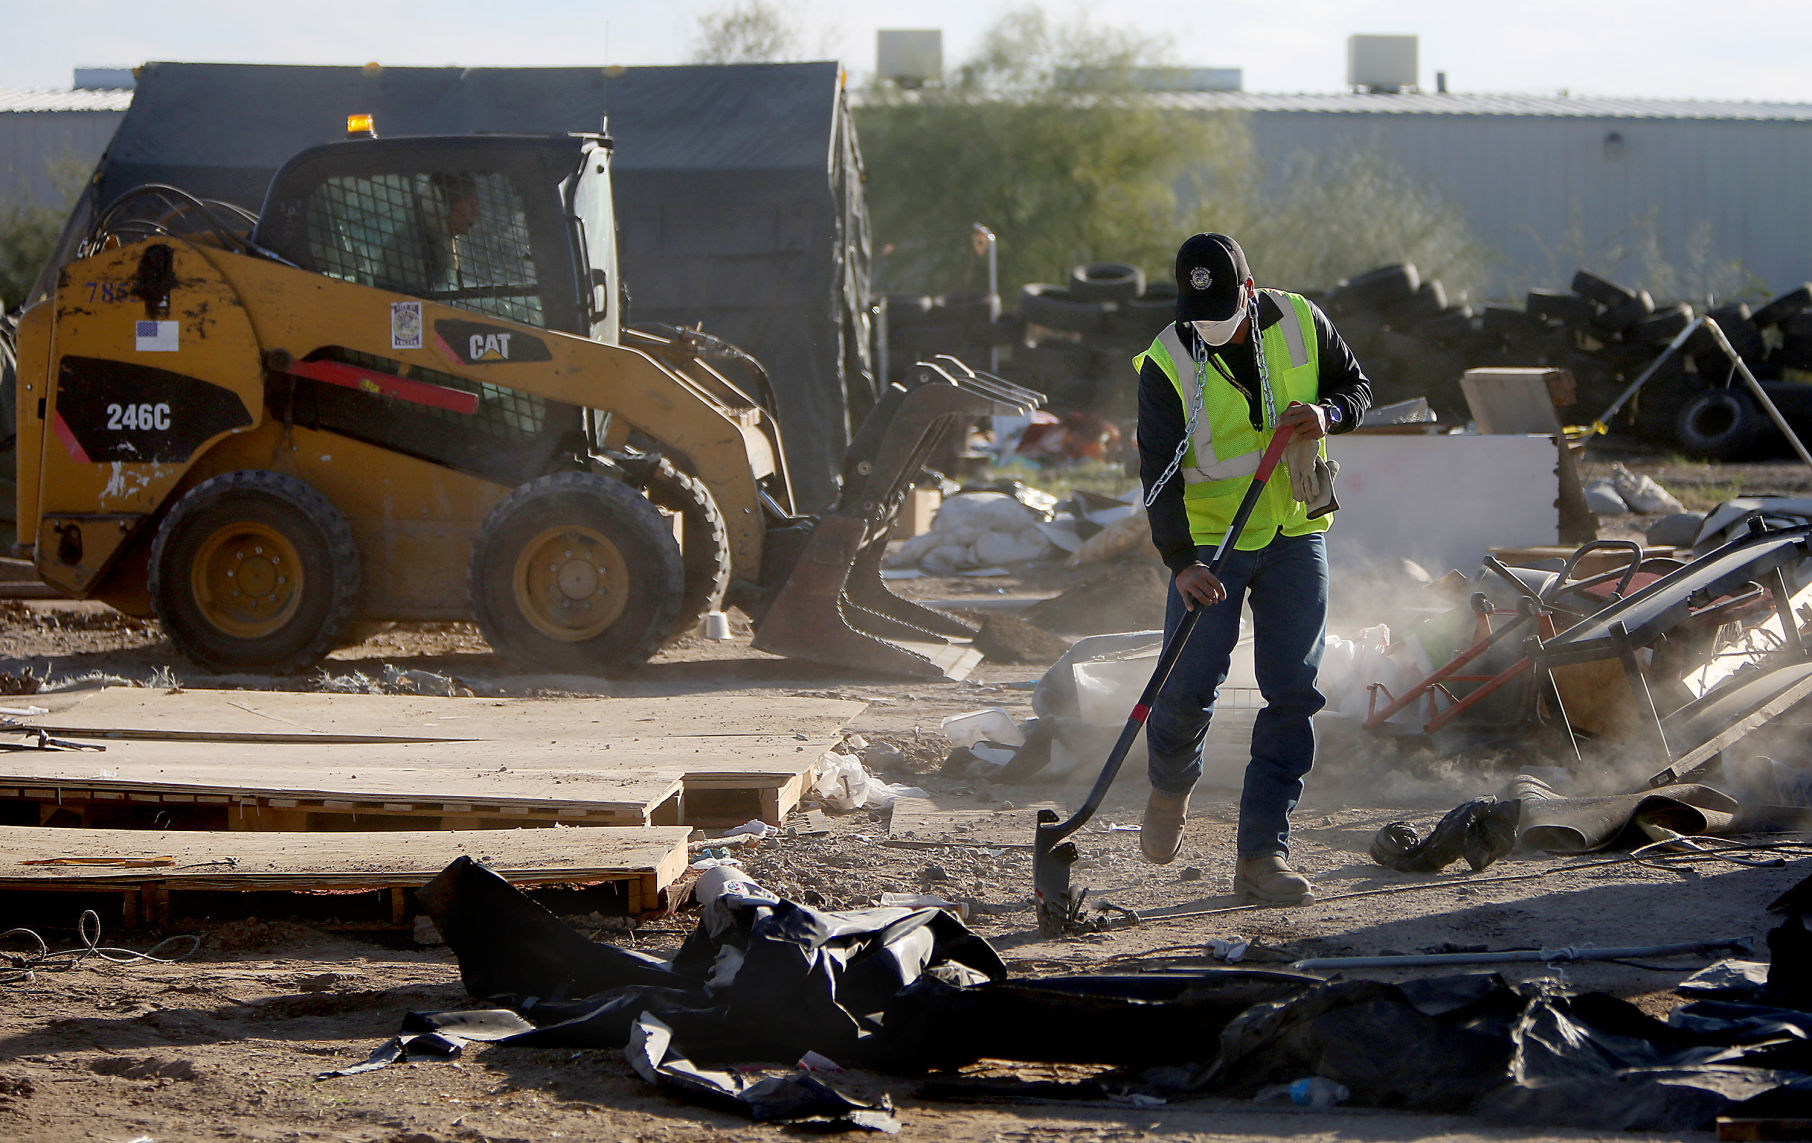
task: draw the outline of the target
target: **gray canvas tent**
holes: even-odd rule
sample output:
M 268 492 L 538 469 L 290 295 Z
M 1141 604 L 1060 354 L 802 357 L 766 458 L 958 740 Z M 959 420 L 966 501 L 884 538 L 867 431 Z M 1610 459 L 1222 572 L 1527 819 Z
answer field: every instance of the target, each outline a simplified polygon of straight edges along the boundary
M 63 258 L 89 213 L 140 183 L 160 182 L 257 210 L 276 167 L 304 147 L 343 138 L 348 113 L 370 112 L 384 136 L 440 133 L 597 131 L 605 122 L 617 145 L 613 162 L 622 273 L 634 322 L 694 323 L 756 355 L 773 379 L 796 494 L 808 510 L 828 505 L 851 429 L 875 400 L 867 313 L 870 245 L 857 146 L 838 67 L 835 63 L 621 68 L 498 69 L 339 67 L 150 63 L 139 72 L 136 94 L 64 239 Z

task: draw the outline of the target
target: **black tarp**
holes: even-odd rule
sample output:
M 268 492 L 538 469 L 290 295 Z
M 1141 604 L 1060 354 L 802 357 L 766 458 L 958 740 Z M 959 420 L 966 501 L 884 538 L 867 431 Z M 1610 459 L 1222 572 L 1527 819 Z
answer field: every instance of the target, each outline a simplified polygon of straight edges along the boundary
M 856 141 L 838 66 L 832 63 L 614 68 L 408 68 L 149 63 L 140 72 L 134 98 L 71 225 L 77 231 L 87 213 L 140 183 L 160 182 L 257 210 L 276 167 L 304 147 L 343 138 L 348 113 L 370 112 L 383 136 L 493 131 L 530 132 L 598 131 L 605 123 L 616 142 L 614 170 L 622 276 L 632 295 L 631 321 L 697 324 L 755 354 L 773 378 L 796 495 L 808 511 L 828 505 L 850 432 L 874 401 L 868 330 L 869 238 Z

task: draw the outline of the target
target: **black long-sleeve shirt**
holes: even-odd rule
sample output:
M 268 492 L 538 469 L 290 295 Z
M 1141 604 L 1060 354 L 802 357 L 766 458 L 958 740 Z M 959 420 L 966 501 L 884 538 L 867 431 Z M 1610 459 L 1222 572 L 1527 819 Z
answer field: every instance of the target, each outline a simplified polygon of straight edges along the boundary
M 1148 510 L 1153 541 L 1165 564 L 1174 572 L 1190 565 L 1197 558 L 1184 504 L 1182 475 L 1176 471 L 1152 500 L 1152 488 L 1176 454 L 1186 428 L 1187 411 L 1171 381 L 1156 363 L 1147 359 L 1140 372 L 1137 440 L 1142 484 L 1151 503 Z M 1310 305 L 1317 338 L 1319 368 L 1318 403 L 1338 407 L 1341 420 L 1329 432 L 1344 433 L 1355 427 L 1372 405 L 1371 384 L 1353 353 L 1318 306 Z M 1217 364 L 1217 360 L 1248 399 L 1254 428 L 1263 428 L 1256 349 L 1259 338 L 1250 334 L 1245 343 L 1209 348 L 1207 385 L 1229 384 Z M 1286 315 L 1270 294 L 1260 292 L 1258 331 L 1263 332 Z M 1196 335 L 1188 325 L 1178 328 L 1184 348 L 1193 351 Z

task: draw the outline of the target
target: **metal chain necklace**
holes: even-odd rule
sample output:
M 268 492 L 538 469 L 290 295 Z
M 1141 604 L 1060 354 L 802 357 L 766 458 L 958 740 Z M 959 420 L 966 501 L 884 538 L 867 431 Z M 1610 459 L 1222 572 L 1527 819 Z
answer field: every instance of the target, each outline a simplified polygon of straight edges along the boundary
M 1207 347 L 1199 335 L 1194 335 L 1191 355 L 1195 368 L 1197 384 L 1187 414 L 1185 430 L 1174 454 L 1161 476 L 1152 486 L 1145 499 L 1145 507 L 1149 509 L 1161 491 L 1175 475 L 1192 443 L 1194 434 L 1204 402 L 1207 376 Z M 1258 299 L 1255 291 L 1248 306 L 1249 334 L 1253 342 L 1259 377 L 1259 386 L 1263 396 L 1267 425 L 1274 427 L 1276 423 L 1275 397 L 1270 390 L 1267 361 L 1258 340 Z

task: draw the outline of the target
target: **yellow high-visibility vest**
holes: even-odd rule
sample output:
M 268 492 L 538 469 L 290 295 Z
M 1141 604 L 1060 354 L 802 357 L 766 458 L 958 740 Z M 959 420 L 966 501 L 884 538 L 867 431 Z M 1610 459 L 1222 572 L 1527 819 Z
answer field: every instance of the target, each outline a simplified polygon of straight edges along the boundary
M 1309 301 L 1298 295 L 1276 290 L 1263 290 L 1282 311 L 1282 317 L 1259 335 L 1269 393 L 1253 394 L 1265 407 L 1262 430 L 1254 428 L 1249 400 L 1209 363 L 1195 430 L 1179 469 L 1192 538 L 1199 547 L 1220 543 L 1275 431 L 1275 420 L 1291 403 L 1316 404 L 1319 394 L 1319 347 Z M 1280 464 L 1260 497 L 1235 547 L 1252 551 L 1266 546 L 1277 534 L 1296 536 L 1328 529 L 1332 513 L 1309 520 L 1306 506 L 1293 498 L 1286 464 Z M 1151 346 L 1133 359 L 1136 370 L 1148 359 L 1158 364 L 1178 392 L 1185 418 L 1196 397 L 1197 370 L 1173 323 L 1160 333 Z M 1319 452 L 1325 458 L 1325 439 Z

